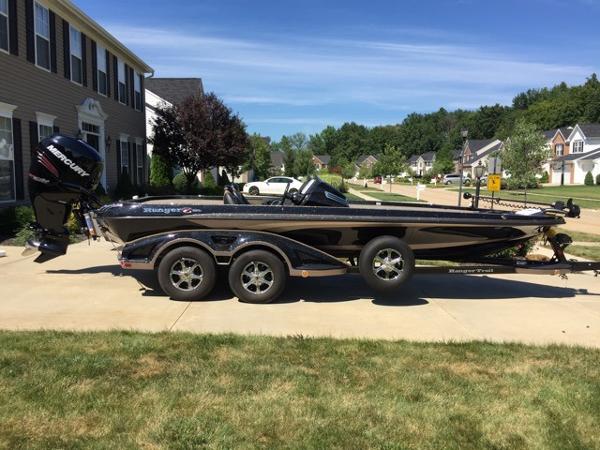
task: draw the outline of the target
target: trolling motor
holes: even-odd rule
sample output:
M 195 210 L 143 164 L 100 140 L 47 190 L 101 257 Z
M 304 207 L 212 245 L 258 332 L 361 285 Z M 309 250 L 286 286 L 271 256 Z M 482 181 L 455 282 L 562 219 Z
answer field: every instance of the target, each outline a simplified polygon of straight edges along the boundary
M 86 222 L 89 218 L 87 212 L 100 204 L 93 192 L 98 185 L 103 167 L 103 162 L 98 152 L 84 141 L 60 134 L 56 134 L 41 141 L 37 146 L 32 156 L 28 183 L 30 198 L 37 222 L 32 225 L 37 237 L 27 242 L 25 254 L 39 250 L 41 253 L 35 261 L 42 262 L 65 254 L 69 243 L 69 233 L 65 226 L 72 211 L 83 229 L 87 230 Z

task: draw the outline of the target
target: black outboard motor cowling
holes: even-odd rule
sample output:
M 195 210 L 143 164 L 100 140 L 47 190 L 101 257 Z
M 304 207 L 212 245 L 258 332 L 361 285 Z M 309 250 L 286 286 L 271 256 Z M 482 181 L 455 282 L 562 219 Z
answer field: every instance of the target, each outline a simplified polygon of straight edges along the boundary
M 36 261 L 41 262 L 65 254 L 69 241 L 68 232 L 65 227 L 74 203 L 93 197 L 93 192 L 98 185 L 103 167 L 103 162 L 98 152 L 84 141 L 63 135 L 57 134 L 43 140 L 38 144 L 32 157 L 29 174 L 29 192 L 37 223 L 37 238 L 35 242 L 29 242 L 29 247 L 35 247 L 43 253 Z

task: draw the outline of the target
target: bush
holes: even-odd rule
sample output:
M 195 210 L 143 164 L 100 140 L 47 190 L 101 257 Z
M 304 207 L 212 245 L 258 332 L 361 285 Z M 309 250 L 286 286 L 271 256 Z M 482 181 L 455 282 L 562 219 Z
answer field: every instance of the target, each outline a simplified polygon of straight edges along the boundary
M 585 177 L 584 184 L 587 186 L 593 186 L 594 184 L 594 180 L 593 176 L 591 172 L 587 172 L 587 173 Z
M 116 187 L 114 193 L 114 197 L 118 199 L 127 199 L 131 198 L 134 194 L 134 189 L 131 182 L 128 172 L 127 168 L 123 168 L 123 170 L 120 176 Z
M 166 160 L 158 154 L 153 154 L 151 160 L 150 177 L 149 181 L 152 188 L 156 188 L 160 189 L 171 185 L 172 170 L 170 166 Z
M 549 173 L 546 171 L 544 171 L 539 181 L 541 182 L 539 183 L 548 183 L 549 181 Z
M 599 173 L 596 177 L 596 185 L 600 185 L 600 175 Z
M 223 195 L 223 186 L 218 186 L 211 172 L 207 170 L 204 174 L 204 181 L 200 190 L 201 195 Z
M 29 224 L 35 221 L 34 213 L 32 207 L 28 206 L 20 206 L 16 207 L 11 207 L 3 209 L 0 209 L 0 234 L 5 235 L 12 235 L 24 228 L 29 226 Z
M 188 189 L 188 182 L 186 177 L 183 171 L 180 171 L 173 179 L 173 186 L 175 190 L 178 194 L 193 195 L 199 193 L 201 188 L 200 183 L 197 177 L 194 177 L 191 187 L 190 185 Z

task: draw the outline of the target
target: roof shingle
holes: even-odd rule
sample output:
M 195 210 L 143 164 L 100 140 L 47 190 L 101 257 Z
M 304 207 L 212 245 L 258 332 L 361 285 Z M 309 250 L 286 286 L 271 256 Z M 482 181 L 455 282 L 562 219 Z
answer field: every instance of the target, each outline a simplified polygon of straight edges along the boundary
M 165 100 L 173 104 L 177 104 L 191 96 L 201 94 L 203 93 L 203 86 L 201 78 L 147 78 L 145 81 L 145 87 L 149 90 Z

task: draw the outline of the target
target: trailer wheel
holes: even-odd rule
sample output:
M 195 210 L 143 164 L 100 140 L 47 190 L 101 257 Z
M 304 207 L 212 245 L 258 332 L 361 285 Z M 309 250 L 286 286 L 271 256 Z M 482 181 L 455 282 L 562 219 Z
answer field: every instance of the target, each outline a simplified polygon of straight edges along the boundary
M 212 257 L 206 252 L 195 247 L 179 247 L 168 252 L 162 259 L 157 270 L 157 278 L 162 289 L 172 300 L 183 300 L 188 301 L 201 299 L 208 295 L 215 285 L 216 277 L 216 266 Z
M 380 292 L 389 292 L 393 291 L 410 279 L 414 272 L 415 263 L 414 254 L 408 245 L 398 238 L 391 236 L 382 236 L 372 240 L 365 245 L 361 252 L 359 259 L 359 265 L 360 273 L 368 284 L 374 289 Z
M 229 272 L 229 284 L 231 289 L 241 302 L 264 304 L 274 301 L 281 293 L 285 287 L 286 279 L 287 275 L 283 264 L 280 259 L 268 251 L 260 250 L 252 250 L 244 253 L 235 260 L 231 266 Z

